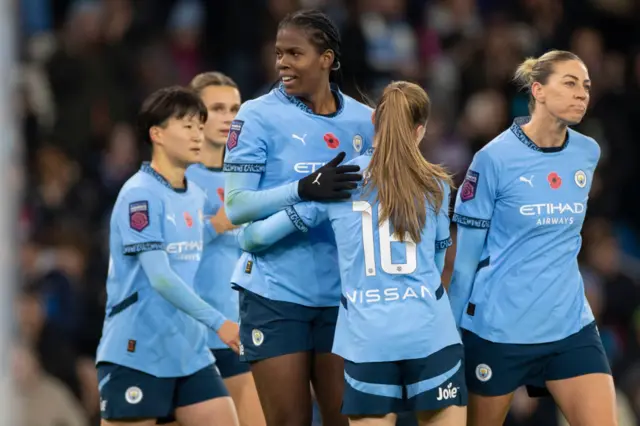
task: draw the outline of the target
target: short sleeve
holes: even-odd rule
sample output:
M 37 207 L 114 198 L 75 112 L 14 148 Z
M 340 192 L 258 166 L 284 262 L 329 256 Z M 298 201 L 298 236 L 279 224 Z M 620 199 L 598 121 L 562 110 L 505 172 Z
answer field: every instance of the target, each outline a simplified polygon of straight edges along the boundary
M 226 145 L 225 162 L 223 171 L 233 173 L 264 173 L 267 155 L 267 147 L 265 137 L 268 133 L 263 121 L 257 110 L 257 105 L 250 100 L 241 107 L 235 119 L 231 125 Z
M 481 150 L 475 155 L 464 180 L 457 194 L 453 221 L 461 225 L 484 229 L 489 228 L 493 212 L 497 194 L 498 176 L 497 168 L 494 160 L 490 155 L 487 150 Z
M 145 251 L 162 250 L 164 245 L 163 225 L 162 221 L 164 209 L 160 198 L 147 188 L 134 188 L 121 195 L 121 199 L 116 204 L 113 214 L 122 238 L 123 250 L 124 255 L 134 255 Z
M 450 187 L 447 183 L 443 183 L 443 199 L 441 207 L 437 217 L 436 233 L 435 250 L 442 250 L 446 249 L 452 245 L 452 240 L 450 234 L 450 222 L 449 215 L 451 191 Z

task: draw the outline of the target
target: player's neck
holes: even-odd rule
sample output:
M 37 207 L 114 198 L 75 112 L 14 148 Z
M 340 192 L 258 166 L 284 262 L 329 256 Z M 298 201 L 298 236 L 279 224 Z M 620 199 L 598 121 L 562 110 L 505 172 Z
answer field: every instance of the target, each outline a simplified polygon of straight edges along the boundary
M 316 114 L 321 115 L 327 115 L 335 113 L 337 110 L 337 103 L 328 81 L 327 84 L 322 86 L 322 88 L 307 98 L 303 99 L 304 103 Z
M 164 178 L 173 188 L 180 189 L 185 188 L 185 176 L 186 168 L 171 163 L 168 159 L 157 157 L 152 159 L 150 166 L 154 170 Z
M 224 145 L 219 145 L 206 141 L 203 145 L 200 155 L 201 159 L 201 163 L 208 168 L 221 168 L 223 165 Z
M 540 112 L 532 114 L 531 120 L 526 124 L 521 127 L 523 131 L 531 141 L 541 148 L 548 148 L 559 147 L 563 145 L 566 139 L 567 130 L 567 126 L 554 117 L 549 114 Z

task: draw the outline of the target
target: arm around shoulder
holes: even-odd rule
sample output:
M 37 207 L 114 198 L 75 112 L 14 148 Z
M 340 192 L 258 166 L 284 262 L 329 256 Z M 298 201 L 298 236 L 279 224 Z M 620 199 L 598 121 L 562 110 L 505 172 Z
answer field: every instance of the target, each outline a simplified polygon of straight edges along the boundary
M 284 211 L 281 211 L 263 220 L 251 223 L 240 231 L 238 235 L 238 241 L 241 248 L 245 251 L 255 253 L 265 250 L 278 241 L 297 231 L 306 233 L 310 227 L 316 226 L 319 222 L 322 211 L 321 207 L 317 203 L 309 202 L 304 202 L 296 205 L 286 207 Z

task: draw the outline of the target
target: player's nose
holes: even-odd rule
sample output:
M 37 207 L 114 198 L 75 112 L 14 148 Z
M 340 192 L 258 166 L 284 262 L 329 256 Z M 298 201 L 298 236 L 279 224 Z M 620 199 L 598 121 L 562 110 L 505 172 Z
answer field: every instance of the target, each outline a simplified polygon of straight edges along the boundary
M 287 70 L 291 67 L 290 66 L 285 56 L 283 56 L 277 60 L 276 63 L 276 69 L 279 71 Z

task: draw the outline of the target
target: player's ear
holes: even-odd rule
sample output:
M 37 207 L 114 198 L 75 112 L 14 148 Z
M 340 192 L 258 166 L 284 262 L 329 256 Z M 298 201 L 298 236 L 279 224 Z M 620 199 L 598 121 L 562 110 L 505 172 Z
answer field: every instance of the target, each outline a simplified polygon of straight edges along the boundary
M 544 103 L 545 99 L 544 88 L 542 84 L 538 82 L 534 82 L 531 87 L 530 91 L 535 100 L 539 102 Z
M 161 143 L 162 141 L 162 128 L 158 126 L 152 126 L 149 130 L 149 136 L 150 140 L 154 143 Z
M 328 70 L 332 69 L 335 58 L 335 55 L 333 51 L 334 50 L 328 49 L 321 55 L 321 59 L 322 69 Z
M 426 126 L 424 125 L 418 125 L 416 129 L 416 138 L 417 144 L 420 144 L 424 137 L 426 132 Z

